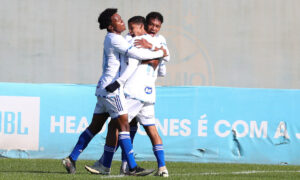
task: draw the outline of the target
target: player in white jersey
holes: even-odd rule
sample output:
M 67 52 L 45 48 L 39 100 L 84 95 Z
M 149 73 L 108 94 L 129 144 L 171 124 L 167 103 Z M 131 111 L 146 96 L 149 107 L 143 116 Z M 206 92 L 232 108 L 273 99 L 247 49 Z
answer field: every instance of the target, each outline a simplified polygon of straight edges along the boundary
M 169 54 L 165 38 L 161 35 L 158 34 L 161 28 L 162 22 L 163 24 L 163 16 L 158 12 L 150 12 L 146 17 L 146 29 L 147 33 L 151 35 L 153 37 L 158 41 L 160 45 L 167 49 L 168 54 Z M 158 144 L 162 143 L 161 139 L 157 133 L 155 126 L 149 126 L 150 128 L 149 133 L 154 134 L 153 136 L 156 138 L 151 139 L 152 144 Z M 163 58 L 165 61 L 160 61 L 159 67 L 158 70 L 158 75 L 161 76 L 165 76 L 166 72 L 166 67 L 164 63 L 166 61 L 169 61 L 170 56 L 168 56 Z M 168 171 L 166 170 L 164 161 L 158 161 L 158 165 L 159 169 L 156 174 L 156 175 L 163 176 L 168 176 Z M 135 43 L 136 46 L 139 47 L 139 45 L 143 44 L 143 39 L 141 40 L 137 40 Z M 162 149 L 156 149 L 158 154 L 158 156 L 163 155 L 162 147 L 159 147 Z M 149 44 L 148 48 L 152 48 L 153 50 L 154 45 Z M 134 120 L 133 122 L 129 124 L 134 127 Z
M 103 73 L 96 88 L 96 94 L 98 101 L 95 108 L 94 115 L 96 114 L 100 115 L 97 119 L 93 117 L 93 121 L 96 120 L 101 121 L 100 125 L 103 126 L 103 125 L 107 118 L 107 111 L 113 120 L 111 121 L 117 121 L 119 132 L 119 143 L 121 147 L 126 153 L 127 158 L 129 159 L 130 167 L 130 175 L 146 175 L 148 172 L 143 169 L 138 167 L 131 152 L 132 150 L 132 145 L 129 136 L 129 126 L 127 118 L 127 111 L 123 93 L 121 87 L 116 93 L 107 93 L 104 88 L 113 81 L 120 76 L 121 72 L 122 56 L 126 55 L 140 59 L 145 59 L 161 57 L 166 54 L 164 50 L 155 52 L 143 49 L 138 49 L 132 46 L 120 35 L 126 28 L 119 14 L 117 14 L 117 9 L 107 9 L 101 13 L 98 19 L 100 25 L 100 29 L 107 29 L 108 33 L 105 38 L 104 44 L 103 63 Z M 77 143 L 73 150 L 70 156 L 69 156 L 63 160 L 63 164 L 69 173 L 75 173 L 75 163 L 76 159 L 72 159 L 72 154 L 76 149 L 77 157 L 79 156 L 78 152 L 82 152 L 94 135 L 91 131 L 89 131 L 90 125 L 78 140 L 78 141 L 79 145 L 77 149 Z M 116 137 L 107 137 L 105 149 L 104 151 L 108 153 L 114 150 L 115 144 L 110 144 Z M 109 174 L 111 164 L 102 164 L 101 174 Z M 105 156 L 109 159 L 113 157 Z M 79 141 L 86 141 L 83 143 Z
M 158 162 L 158 170 L 156 174 L 160 176 L 168 177 L 168 172 L 165 165 L 164 158 L 164 154 L 162 145 L 162 141 L 159 135 L 155 126 L 154 110 L 155 96 L 155 81 L 157 77 L 158 69 L 157 67 L 160 62 L 165 61 L 169 61 L 169 57 L 161 60 L 162 61 L 156 60 L 144 61 L 142 62 L 129 57 L 128 61 L 128 65 L 125 71 L 120 78 L 116 80 L 119 84 L 123 85 L 125 82 L 124 89 L 125 95 L 127 95 L 127 103 L 129 110 L 129 120 L 134 119 L 132 118 L 136 117 L 139 123 L 143 125 L 148 135 L 151 140 L 153 146 L 153 150 Z M 129 20 L 129 29 L 133 31 L 134 35 L 138 35 L 138 37 L 135 37 L 131 40 L 134 41 L 137 39 L 143 39 L 147 41 L 149 45 L 153 47 L 162 45 L 158 38 L 154 38 L 148 34 L 145 35 L 144 26 L 141 25 L 142 20 L 139 19 L 144 17 L 137 16 L 130 19 L 136 19 L 140 20 L 135 22 Z M 121 173 L 125 171 L 122 167 L 125 168 L 125 161 L 122 161 Z M 113 92 L 115 88 L 109 88 L 109 90 Z
M 126 105 L 124 99 L 124 95 L 122 91 L 122 87 L 116 91 L 111 93 L 106 91 L 105 87 L 121 75 L 122 70 L 120 66 L 123 62 L 122 59 L 123 55 L 140 59 L 150 59 L 164 56 L 164 52 L 154 52 L 144 49 L 138 49 L 130 45 L 120 34 L 125 30 L 125 26 L 120 16 L 115 12 L 111 17 L 112 24 L 105 27 L 109 30 L 104 42 L 103 67 L 103 71 L 97 87 L 96 94 L 98 101 L 94 112 L 101 113 L 108 112 L 113 120 L 118 122 L 118 142 L 125 154 L 130 168 L 129 175 L 143 175 L 150 172 L 138 167 L 134 159 L 131 141 L 129 135 L 129 128 Z M 105 147 L 104 148 L 104 157 L 102 166 L 98 170 L 103 174 L 109 174 L 114 150 L 118 144 L 113 142 L 117 136 L 108 134 Z M 102 22 L 106 23 L 106 17 L 102 17 Z M 89 170 L 90 166 L 86 166 L 86 169 Z M 101 25 L 101 14 L 100 16 L 100 27 Z M 139 52 L 139 56 L 135 55 Z

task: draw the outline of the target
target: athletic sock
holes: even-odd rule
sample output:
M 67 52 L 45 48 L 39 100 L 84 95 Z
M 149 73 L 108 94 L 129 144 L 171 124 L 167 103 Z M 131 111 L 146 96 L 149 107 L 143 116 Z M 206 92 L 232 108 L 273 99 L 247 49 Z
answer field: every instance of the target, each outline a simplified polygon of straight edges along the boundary
M 130 134 L 131 142 L 133 145 L 133 141 L 135 136 L 138 129 L 138 126 L 136 125 L 132 126 L 130 126 Z
M 127 161 L 126 156 L 124 151 L 122 149 L 121 158 L 122 161 Z
M 158 168 L 165 166 L 165 162 L 164 155 L 163 145 L 162 144 L 158 144 L 153 146 L 153 151 L 156 157 L 158 165 Z
M 87 146 L 93 137 L 94 135 L 87 129 L 83 132 L 82 132 L 73 150 L 69 156 L 72 160 L 76 161 L 78 158 L 81 152 L 83 152 L 83 151 Z
M 102 155 L 98 161 L 102 164 L 103 164 L 104 155 L 104 151 Z
M 111 162 L 112 164 L 113 157 L 116 147 L 114 146 L 109 146 L 105 145 L 104 148 L 104 152 L 100 160 L 99 160 L 102 164 L 104 166 L 108 168 L 112 167 L 111 166 Z
M 130 136 L 132 145 L 133 147 L 133 141 L 136 134 L 138 128 L 137 125 L 133 125 L 135 126 L 130 126 Z M 121 156 L 122 161 L 126 161 L 126 157 L 124 151 L 122 151 Z
M 121 169 L 125 172 L 126 172 L 126 168 L 128 163 L 127 163 L 126 159 L 125 161 L 122 161 L 121 164 Z
M 138 166 L 137 165 L 135 161 L 134 156 L 133 149 L 131 141 L 130 134 L 129 132 L 126 132 L 122 131 L 124 132 L 119 132 L 119 146 L 120 144 L 122 151 L 126 154 L 124 154 L 128 163 L 130 170 L 131 170 Z

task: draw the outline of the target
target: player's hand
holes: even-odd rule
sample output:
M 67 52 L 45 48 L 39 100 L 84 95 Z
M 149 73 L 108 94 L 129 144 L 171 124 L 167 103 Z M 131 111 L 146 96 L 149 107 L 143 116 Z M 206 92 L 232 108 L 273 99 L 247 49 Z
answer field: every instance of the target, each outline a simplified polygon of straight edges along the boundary
M 168 55 L 166 49 L 163 48 L 163 46 L 159 47 L 161 48 L 157 48 L 156 46 L 155 51 L 162 50 L 163 52 L 163 57 L 169 56 Z
M 120 87 L 120 84 L 116 81 L 114 81 L 114 82 L 105 87 L 106 91 L 111 92 L 113 92 Z
M 147 41 L 147 40 L 143 38 L 141 39 L 136 39 L 134 42 L 135 47 L 139 48 L 143 48 L 150 49 L 152 48 L 152 44 Z

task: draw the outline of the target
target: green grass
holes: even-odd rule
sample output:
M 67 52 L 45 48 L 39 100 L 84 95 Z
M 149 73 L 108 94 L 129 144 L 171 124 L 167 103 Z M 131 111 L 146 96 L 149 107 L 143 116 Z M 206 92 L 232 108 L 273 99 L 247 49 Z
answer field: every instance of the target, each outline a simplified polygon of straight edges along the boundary
M 194 179 L 209 179 L 213 180 L 218 179 L 252 179 L 270 179 L 274 180 L 291 179 L 300 179 L 300 166 L 284 165 L 268 165 L 246 164 L 228 164 L 206 163 L 194 163 L 172 162 L 167 162 L 167 165 L 170 175 L 169 179 L 176 179 L 180 180 L 187 179 L 187 180 Z M 162 177 L 147 176 L 145 177 L 118 177 L 120 162 L 116 161 L 113 162 L 111 176 L 105 176 L 89 174 L 84 168 L 85 164 L 91 165 L 95 161 L 83 160 L 79 160 L 77 163 L 77 172 L 73 175 L 67 174 L 61 163 L 61 160 L 45 159 L 18 159 L 0 158 L 0 180 L 29 179 L 82 179 L 86 180 L 93 179 L 123 179 L 121 180 L 130 179 L 162 179 Z M 143 167 L 148 168 L 152 168 L 156 167 L 156 162 L 140 162 L 139 160 L 138 164 Z

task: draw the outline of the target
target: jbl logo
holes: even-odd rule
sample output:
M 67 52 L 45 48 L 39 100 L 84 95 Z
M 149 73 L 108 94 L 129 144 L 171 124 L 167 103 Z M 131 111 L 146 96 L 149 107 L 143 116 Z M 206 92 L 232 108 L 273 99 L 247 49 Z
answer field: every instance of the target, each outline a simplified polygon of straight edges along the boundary
M 23 127 L 22 124 L 22 113 L 20 112 L 1 112 L 0 110 L 0 133 L 7 134 L 15 134 L 24 135 L 28 135 L 28 127 Z
M 0 149 L 11 149 L 34 150 L 39 150 L 39 131 L 40 109 L 40 97 L 30 97 L 8 96 L 0 96 Z

